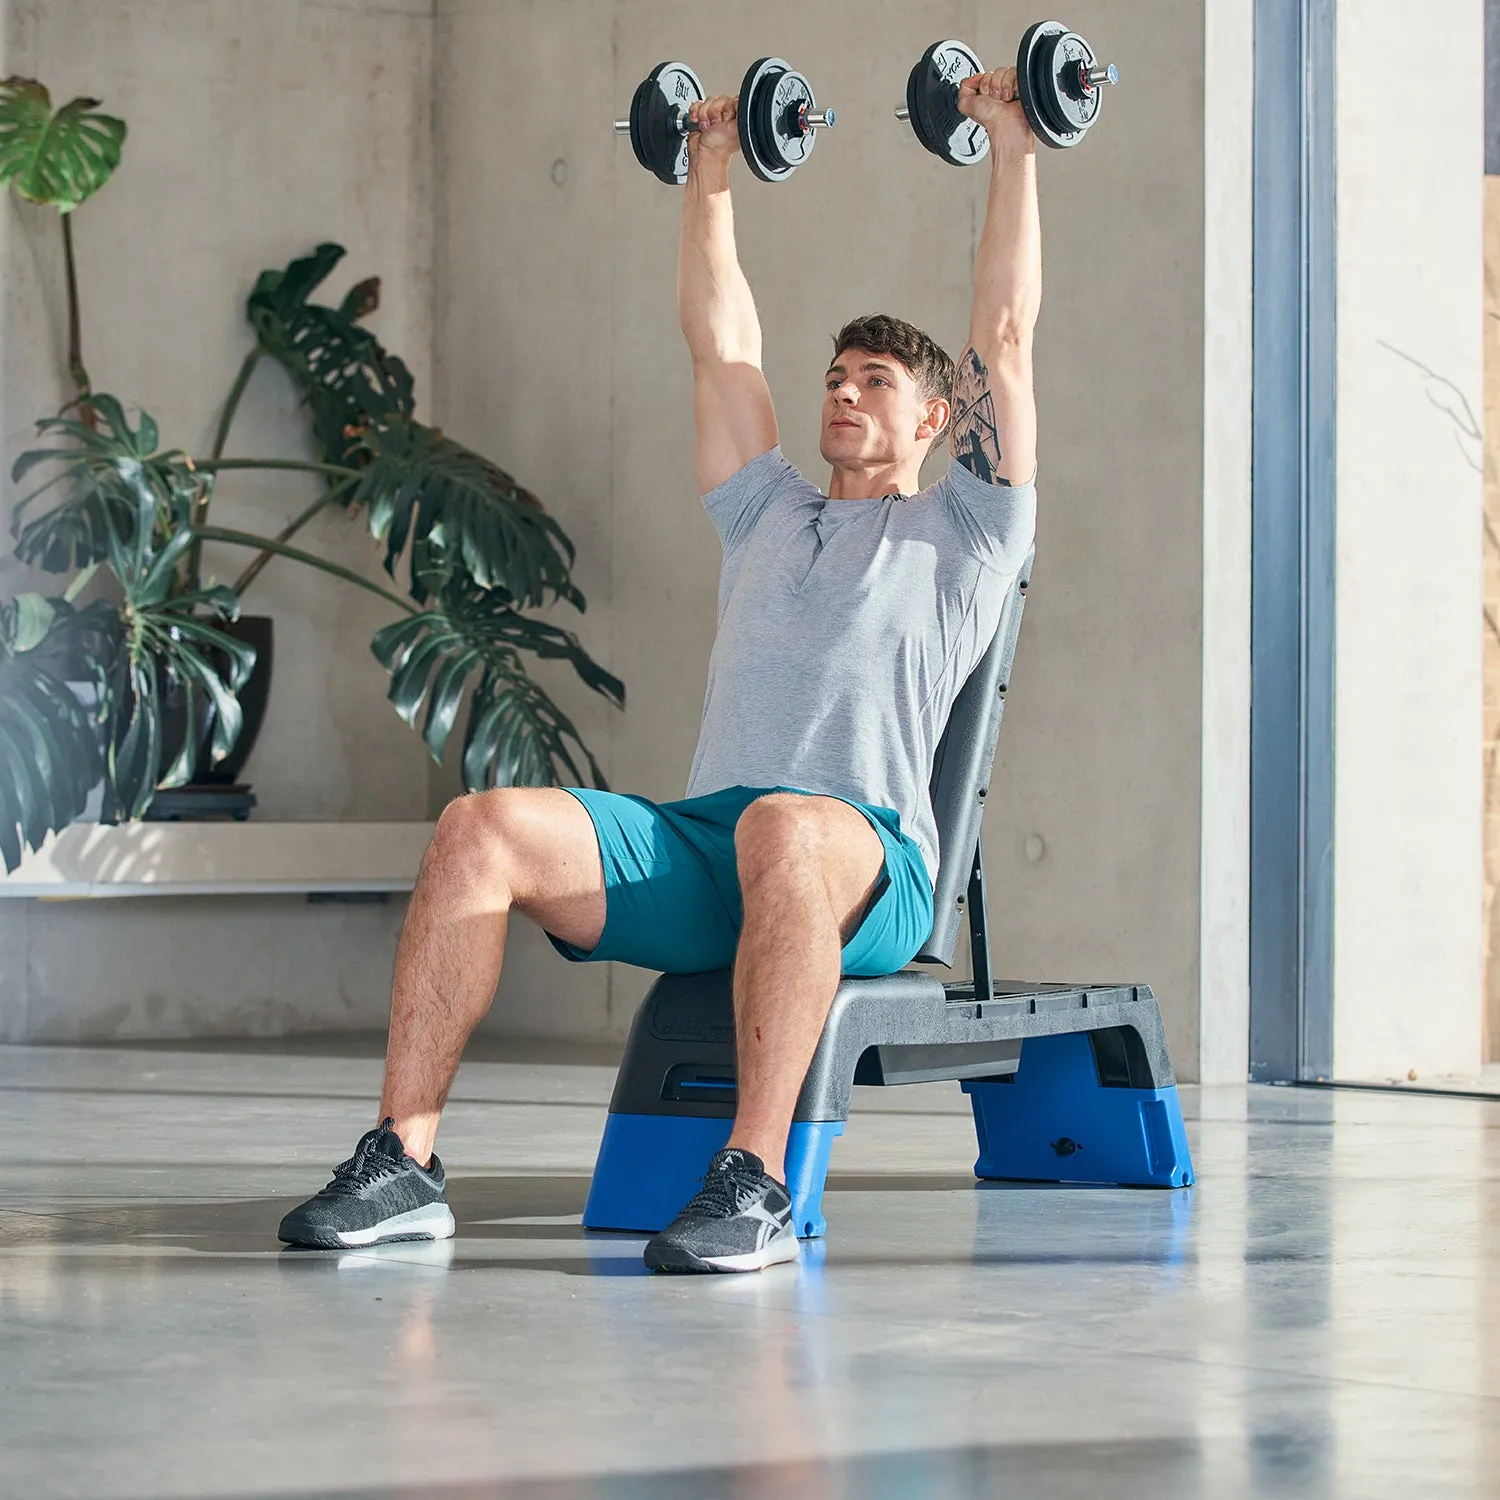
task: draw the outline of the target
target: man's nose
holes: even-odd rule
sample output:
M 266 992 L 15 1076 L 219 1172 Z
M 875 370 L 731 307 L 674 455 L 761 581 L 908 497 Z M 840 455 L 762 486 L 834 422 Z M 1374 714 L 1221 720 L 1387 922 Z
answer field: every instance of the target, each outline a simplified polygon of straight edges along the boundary
M 834 392 L 835 399 L 846 404 L 854 404 L 858 395 L 858 387 L 851 382 L 846 382 L 836 388 Z

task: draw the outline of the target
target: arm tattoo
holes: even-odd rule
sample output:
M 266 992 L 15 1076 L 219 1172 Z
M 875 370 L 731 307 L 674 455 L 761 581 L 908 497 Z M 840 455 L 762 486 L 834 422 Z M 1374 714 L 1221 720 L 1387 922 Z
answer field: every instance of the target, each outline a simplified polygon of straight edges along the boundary
M 1009 482 L 998 474 L 1001 458 L 988 370 L 971 346 L 961 358 L 956 378 L 950 444 L 954 459 L 984 482 L 1010 488 Z

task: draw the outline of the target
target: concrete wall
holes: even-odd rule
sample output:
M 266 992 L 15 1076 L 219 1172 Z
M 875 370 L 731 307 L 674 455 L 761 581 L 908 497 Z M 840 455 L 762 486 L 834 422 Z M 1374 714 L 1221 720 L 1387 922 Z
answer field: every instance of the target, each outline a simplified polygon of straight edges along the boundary
M 1212 1076 L 1243 1078 L 1248 440 L 1249 5 L 1219 6 L 1212 31 L 1194 0 L 1119 8 L 1085 0 L 1067 18 L 1120 66 L 1124 80 L 1084 149 L 1042 159 L 1046 291 L 1036 359 L 1041 425 L 1039 555 L 985 828 L 1000 972 L 1020 977 L 1148 979 L 1161 995 L 1181 1073 L 1198 1075 L 1200 987 L 1215 1006 Z M 629 709 L 617 716 L 567 691 L 617 787 L 659 798 L 680 797 L 693 751 L 713 630 L 719 546 L 692 490 L 689 367 L 675 324 L 673 282 L 679 194 L 650 180 L 605 123 L 655 61 L 684 57 L 713 89 L 732 89 L 753 56 L 788 53 L 841 118 L 802 173 L 773 189 L 742 176 L 736 202 L 741 255 L 757 292 L 786 452 L 821 481 L 815 423 L 829 336 L 849 315 L 881 307 L 919 323 L 956 351 L 963 343 L 986 174 L 942 167 L 890 118 L 911 62 L 934 37 L 966 36 L 986 60 L 1010 57 L 1030 12 L 1022 5 L 931 0 L 850 10 L 787 3 L 689 8 L 656 0 L 494 4 L 448 0 L 437 19 L 439 406 L 452 432 L 499 455 L 545 497 L 580 544 L 582 584 L 593 603 L 581 633 L 629 687 Z M 564 968 L 530 933 L 517 940 L 490 1025 L 546 1032 L 619 1031 L 649 976 Z M 1229 71 L 1207 198 L 1202 85 L 1207 47 Z M 1223 578 L 1206 662 L 1204 557 Z M 1209 784 L 1215 825 L 1208 860 L 1199 839 Z M 1205 257 L 1218 307 L 1206 324 Z M 1212 492 L 1205 507 L 1205 444 L 1213 445 Z M 556 79 L 566 74 L 570 103 L 559 108 Z
M 1425 8 L 1420 27 L 1400 0 L 1365 0 L 1338 10 L 1338 282 L 1338 546 L 1335 909 L 1335 1073 L 1342 1077 L 1471 1074 L 1478 1068 L 1481 1036 L 1481 485 L 1479 444 L 1460 437 L 1464 414 L 1482 411 L 1483 32 L 1480 0 L 1444 0 Z M 1402 77 L 1400 110 L 1367 79 Z M 1412 130 L 1410 121 L 1440 115 L 1442 130 Z
M 256 273 L 333 238 L 350 249 L 336 289 L 372 272 L 384 276 L 384 305 L 371 324 L 413 366 L 421 398 L 431 395 L 431 0 L 104 0 L 12 0 L 0 7 L 0 73 L 39 76 L 60 102 L 80 93 L 98 96 L 130 125 L 123 163 L 113 181 L 75 217 L 84 317 L 84 353 L 95 384 L 153 413 L 168 443 L 204 453 L 223 397 L 251 340 L 242 305 Z M 140 902 L 105 914 L 0 902 L 0 1032 L 42 1035 L 168 1032 L 209 1024 L 205 987 L 242 1028 L 265 1029 L 255 1010 L 309 1024 L 383 1024 L 386 979 L 351 987 L 343 977 L 355 955 L 388 972 L 401 905 L 363 910 L 355 940 L 343 914 L 290 901 L 227 910 L 196 902 Z M 385 676 L 368 651 L 369 635 L 388 615 L 364 593 L 289 565 L 275 564 L 248 597 L 248 608 L 274 614 L 278 633 L 273 698 L 249 771 L 265 818 L 425 818 L 429 799 L 426 753 L 384 702 Z M 0 328 L 0 432 L 5 464 L 32 439 L 31 423 L 64 399 L 64 323 L 57 215 L 7 198 L 0 207 L 3 324 Z M 246 398 L 230 452 L 306 454 L 305 423 L 280 372 L 262 368 Z M 223 483 L 215 519 L 250 530 L 275 530 L 305 505 L 312 491 L 295 477 Z M 257 978 L 207 980 L 234 924 L 276 946 L 278 962 Z M 377 575 L 377 549 L 337 516 L 304 534 L 310 547 Z M 231 578 L 249 555 L 214 551 L 208 565 Z M 125 922 L 133 934 L 128 959 L 111 936 Z M 15 491 L 5 484 L 0 519 L 7 519 Z
M 576 541 L 588 616 L 558 613 L 629 686 L 629 709 L 619 715 L 563 674 L 543 673 L 601 758 L 614 786 L 664 799 L 681 795 L 695 740 L 714 622 L 719 545 L 693 494 L 688 365 L 674 321 L 673 280 L 679 195 L 648 178 L 607 125 L 652 63 L 682 55 L 716 88 L 733 88 L 751 57 L 788 52 L 841 117 L 806 170 L 774 189 L 740 176 L 741 253 L 758 293 L 786 451 L 819 479 L 815 424 L 829 333 L 852 314 L 882 307 L 920 323 L 956 351 L 963 339 L 986 174 L 943 168 L 890 116 L 912 59 L 936 36 L 968 37 L 986 60 L 1008 59 L 1031 12 L 1013 1 L 931 0 L 850 8 L 767 3 L 686 7 L 661 0 L 410 4 L 10 3 L 6 67 L 101 95 L 133 125 L 121 178 L 80 216 L 94 377 L 154 407 L 178 442 L 202 443 L 245 338 L 238 307 L 252 272 L 326 236 L 351 245 L 350 273 L 386 275 L 381 332 L 411 360 L 444 428 L 495 456 L 541 495 Z M 1036 368 L 1042 421 L 1039 559 L 985 828 L 1000 972 L 1018 977 L 1149 980 L 1161 994 L 1181 1075 L 1236 1079 L 1244 1072 L 1250 1 L 1149 0 L 1130 11 L 1082 0 L 1068 18 L 1122 69 L 1123 81 L 1084 150 L 1042 156 L 1046 292 Z M 363 600 L 274 569 L 262 600 L 278 617 L 285 667 L 253 774 L 269 816 L 415 816 L 452 782 L 427 778 L 415 739 L 388 722 Z M 567 966 L 520 923 L 490 1029 L 570 1036 L 621 1035 L 649 975 Z M 335 931 L 324 914 L 300 909 L 274 927 L 279 942 L 324 945 L 277 1025 L 379 1022 L 385 995 L 361 992 L 388 957 L 396 911 Z M 39 292 L 55 293 L 42 216 L 7 209 L 9 307 L 3 434 L 13 450 L 57 367 L 57 324 L 38 317 Z M 30 954 L 30 1016 L 108 989 L 110 916 L 0 912 Z M 215 1025 L 194 1000 L 191 963 L 157 965 L 133 948 L 125 1030 Z M 293 413 L 271 378 L 251 400 L 239 451 L 282 442 Z M 373 945 L 356 1003 L 319 1002 L 349 941 Z M 298 502 L 291 489 L 236 487 L 240 518 L 272 525 Z M 207 938 L 233 909 L 133 906 L 132 923 L 190 923 Z M 264 1029 L 287 979 L 260 1001 L 225 1000 L 245 1029 Z M 343 561 L 366 555 L 358 538 L 329 530 Z M 1204 115 L 1207 67 L 1220 82 Z

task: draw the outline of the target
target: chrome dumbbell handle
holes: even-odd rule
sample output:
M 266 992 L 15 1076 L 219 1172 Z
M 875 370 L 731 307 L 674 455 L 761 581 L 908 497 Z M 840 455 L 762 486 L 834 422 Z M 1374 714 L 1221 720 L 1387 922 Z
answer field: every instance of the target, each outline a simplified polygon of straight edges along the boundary
M 702 130 L 706 127 L 700 122 L 692 120 L 685 111 L 679 110 L 674 127 L 679 133 L 686 134 Z M 613 128 L 616 133 L 629 135 L 630 129 L 630 121 L 617 119 L 613 123 Z
M 804 113 L 799 122 L 804 130 L 830 128 L 836 125 L 836 113 L 833 108 Z M 705 129 L 704 125 L 682 113 L 675 127 L 684 134 Z M 614 133 L 628 134 L 630 130 L 630 121 L 626 119 L 613 121 Z

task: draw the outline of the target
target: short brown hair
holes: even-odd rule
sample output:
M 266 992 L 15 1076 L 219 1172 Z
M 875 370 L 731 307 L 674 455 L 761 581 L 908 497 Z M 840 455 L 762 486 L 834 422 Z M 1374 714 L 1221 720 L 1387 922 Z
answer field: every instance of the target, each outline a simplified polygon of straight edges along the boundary
M 834 360 L 851 348 L 887 355 L 898 361 L 914 379 L 923 400 L 943 399 L 951 405 L 956 375 L 955 362 L 932 338 L 911 324 L 885 314 L 872 314 L 851 319 L 834 337 Z

